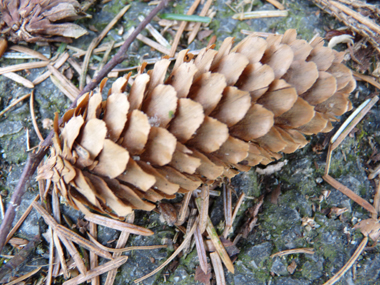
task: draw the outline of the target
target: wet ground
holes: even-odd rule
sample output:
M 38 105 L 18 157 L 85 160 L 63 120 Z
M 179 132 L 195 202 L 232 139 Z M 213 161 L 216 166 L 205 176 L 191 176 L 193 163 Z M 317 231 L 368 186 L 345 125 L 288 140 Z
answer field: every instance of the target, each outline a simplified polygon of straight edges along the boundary
M 246 209 L 254 205 L 260 195 L 265 194 L 264 203 L 258 217 L 258 224 L 247 239 L 241 239 L 237 245 L 240 250 L 235 266 L 235 275 L 226 272 L 227 284 L 289 284 L 322 284 L 335 274 L 349 259 L 364 237 L 352 228 L 359 220 L 370 218 L 366 211 L 322 180 L 326 157 L 326 148 L 317 153 L 312 148 L 322 144 L 327 136 L 323 134 L 310 138 L 310 144 L 297 152 L 283 157 L 289 161 L 281 170 L 267 176 L 257 174 L 254 169 L 247 173 L 242 173 L 232 180 L 238 197 L 243 191 L 249 198 L 243 204 L 235 222 L 233 237 L 244 222 Z M 218 0 L 213 4 L 216 14 L 209 28 L 214 30 L 219 42 L 228 36 L 235 36 L 238 40 L 244 37 L 239 31 L 243 29 L 264 32 L 283 32 L 289 28 L 296 28 L 301 37 L 310 40 L 316 32 L 324 36 L 325 30 L 340 27 L 339 23 L 306 0 L 284 0 L 285 6 L 289 11 L 288 18 L 255 19 L 242 22 L 230 19 L 233 13 L 222 0 Z M 377 166 L 368 162 L 374 147 L 380 148 L 380 109 L 377 104 L 357 127 L 357 131 L 345 141 L 333 154 L 331 175 L 365 199 L 372 202 L 375 184 L 367 178 L 368 169 Z M 31 148 L 38 143 L 30 118 L 29 105 L 26 101 L 19 104 L 0 119 L 0 191 L 6 206 L 19 177 L 26 159 L 26 129 L 29 130 Z M 128 261 L 119 271 L 115 284 L 132 284 L 134 280 L 152 271 L 175 250 L 172 245 L 169 249 L 130 252 Z M 44 137 L 49 132 L 41 127 L 43 118 L 53 118 L 55 112 L 62 114 L 71 102 L 48 80 L 35 87 L 35 112 Z M 378 246 L 365 252 L 337 284 L 380 284 L 380 251 Z M 176 260 L 177 268 L 169 267 L 143 282 L 145 284 L 195 284 L 194 275 L 198 262 L 195 249 L 189 254 Z M 161 222 L 157 213 L 136 212 L 136 224 L 150 228 L 156 234 L 151 237 L 132 236 L 127 245 L 149 245 L 170 243 L 177 230 Z M 94 16 L 92 20 L 78 22 L 86 26 L 93 25 L 101 31 L 127 1 L 116 1 L 96 6 L 88 12 Z M 123 27 L 125 32 L 129 27 L 138 23 L 137 15 L 146 15 L 151 8 L 146 2 L 133 1 L 130 9 L 105 39 L 120 41 L 121 37 L 118 33 Z M 17 98 L 31 91 L 0 75 L 0 109 L 4 109 L 13 98 Z M 143 54 L 145 58 L 157 57 L 161 55 L 136 40 L 129 50 L 130 60 L 124 66 L 137 64 Z M 33 210 L 16 236 L 29 239 L 38 232 L 42 220 Z M 32 264 L 48 264 L 48 246 L 42 243 L 20 272 L 28 272 L 35 268 Z M 212 201 L 210 216 L 216 227 L 223 222 L 223 198 L 217 198 Z M 353 107 L 357 106 L 376 90 L 361 83 L 352 96 Z M 299 254 L 271 258 L 270 255 L 282 250 L 305 247 L 314 249 L 315 255 Z M 37 193 L 37 184 L 32 182 L 19 209 L 16 219 L 20 217 Z M 118 232 L 99 227 L 99 239 L 104 242 L 118 238 Z M 174 8 L 172 4 L 164 11 L 182 13 L 193 1 L 179 1 Z M 96 33 L 90 34 L 74 42 L 75 46 L 86 49 Z M 252 1 L 254 10 L 274 10 L 273 6 L 264 1 Z M 281 184 L 281 194 L 276 205 L 271 202 L 269 192 L 274 189 Z M 328 214 L 332 207 L 347 208 L 348 211 L 339 216 Z M 45 71 L 40 69 L 21 74 L 32 80 Z M 62 211 L 74 219 L 81 215 L 61 204 Z M 197 49 L 207 44 L 208 38 L 201 41 L 197 40 L 190 45 L 190 49 Z M 20 60 L 1 59 L 0 65 L 4 66 L 24 62 Z M 302 218 L 314 218 L 314 227 L 302 226 Z M 57 48 L 30 46 L 44 53 L 54 52 Z M 289 264 L 296 264 L 295 272 L 291 274 L 288 269 Z M 319 199 L 327 190 L 332 192 L 326 199 Z M 2 254 L 12 254 L 9 246 Z M 185 41 L 181 41 L 181 47 L 186 47 Z M 153 22 L 154 27 L 158 28 L 157 23 Z M 63 280 L 57 279 L 57 285 Z

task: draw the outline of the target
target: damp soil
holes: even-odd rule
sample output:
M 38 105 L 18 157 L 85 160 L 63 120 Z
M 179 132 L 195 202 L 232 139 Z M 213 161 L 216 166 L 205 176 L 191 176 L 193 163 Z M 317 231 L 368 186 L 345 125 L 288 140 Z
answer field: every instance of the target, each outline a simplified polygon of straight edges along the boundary
M 243 191 L 248 198 L 241 205 L 230 238 L 234 237 L 244 223 L 247 209 L 255 204 L 260 196 L 264 195 L 264 202 L 258 216 L 257 225 L 247 239 L 241 239 L 237 245 L 240 251 L 235 264 L 235 274 L 225 272 L 227 284 L 279 284 L 283 285 L 312 284 L 322 284 L 335 274 L 349 259 L 364 237 L 352 227 L 359 221 L 370 217 L 368 212 L 320 179 L 324 172 L 327 148 L 316 152 L 315 147 L 323 144 L 330 134 L 322 134 L 309 138 L 310 144 L 293 154 L 285 155 L 280 161 L 288 160 L 287 165 L 271 175 L 259 175 L 255 169 L 238 175 L 231 180 L 235 190 L 234 201 Z M 234 12 L 221 0 L 212 3 L 216 14 L 209 27 L 220 43 L 225 37 L 234 36 L 238 41 L 244 37 L 240 30 L 281 33 L 290 28 L 296 28 L 300 37 L 309 40 L 317 33 L 323 36 L 327 30 L 338 28 L 342 25 L 321 11 L 308 0 L 283 0 L 289 16 L 285 18 L 273 18 L 239 21 L 230 19 Z M 380 107 L 376 104 L 351 135 L 334 151 L 330 175 L 372 203 L 375 184 L 367 178 L 370 169 L 377 165 L 368 161 L 375 148 L 380 148 Z M 29 130 L 29 143 L 32 148 L 39 143 L 32 126 L 28 104 L 25 100 L 0 119 L 0 193 L 6 208 L 14 188 L 18 181 L 27 156 L 27 141 L 26 130 Z M 131 236 L 127 245 L 153 245 L 165 243 L 170 246 L 166 249 L 128 252 L 129 259 L 118 271 L 115 284 L 129 284 L 153 270 L 163 262 L 176 248 L 171 242 L 178 231 L 164 223 L 157 213 L 137 211 L 135 224 L 149 228 L 156 233 L 152 237 Z M 71 102 L 48 79 L 35 88 L 35 110 L 38 123 L 44 136 L 49 132 L 42 127 L 42 119 L 53 118 L 56 111 L 61 115 Z M 176 259 L 174 264 L 142 283 L 146 284 L 198 284 L 194 279 L 195 270 L 199 263 L 195 249 L 189 254 Z M 337 284 L 379 284 L 380 272 L 380 249 L 375 247 L 371 250 L 365 251 L 354 265 Z M 127 1 L 114 0 L 106 4 L 98 4 L 89 10 L 93 19 L 78 21 L 81 25 L 102 30 Z M 146 15 L 152 8 L 144 1 L 132 1 L 130 9 L 105 39 L 121 41 L 123 32 L 139 23 L 137 15 Z M 12 99 L 17 98 L 31 91 L 0 75 L 0 109 L 4 109 Z M 35 269 L 36 265 L 48 264 L 48 244 L 44 240 L 21 267 L 11 273 L 16 277 Z M 15 236 L 28 239 L 47 229 L 37 212 L 32 211 Z M 138 65 L 143 58 L 161 57 L 160 54 L 136 40 L 128 50 L 129 58 L 122 66 Z M 211 198 L 210 218 L 219 232 L 223 223 L 223 197 Z M 376 91 L 365 84 L 359 83 L 351 98 L 354 108 Z M 18 210 L 16 220 L 22 215 L 38 192 L 37 182 L 32 180 Z M 316 252 L 312 255 L 296 254 L 273 258 L 269 256 L 279 251 L 294 248 L 312 248 Z M 106 242 L 118 238 L 119 233 L 99 226 L 99 241 L 108 246 L 115 246 Z M 170 4 L 163 12 L 184 13 L 193 2 L 189 0 Z M 75 41 L 74 46 L 86 49 L 96 33 L 91 31 L 88 35 Z M 274 6 L 265 1 L 252 0 L 253 10 L 275 10 Z M 81 214 L 61 203 L 61 211 L 75 221 Z M 44 53 L 55 53 L 57 46 L 42 46 L 30 45 L 30 47 Z M 43 73 L 43 68 L 19 73 L 31 80 Z M 195 41 L 188 48 L 196 49 L 205 46 L 211 37 Z M 274 205 L 269 195 L 279 184 L 282 192 Z M 339 216 L 327 215 L 332 207 L 347 208 L 346 212 Z M 16 64 L 24 60 L 0 59 L 0 66 Z M 302 226 L 302 218 L 314 218 L 314 227 Z M 35 285 L 47 272 L 47 265 L 37 277 L 28 282 Z M 11 255 L 17 252 L 7 245 L 2 253 Z M 296 270 L 291 274 L 288 269 L 289 264 L 296 264 Z M 183 38 L 179 47 L 187 48 L 186 42 Z M 61 284 L 64 280 L 58 277 L 54 284 Z M 330 191 L 330 195 L 324 199 L 320 197 Z M 98 64 L 97 59 L 93 57 L 91 63 Z M 0 257 L 0 265 L 7 261 Z M 241 6 L 247 9 L 251 3 Z M 153 21 L 152 25 L 159 28 L 157 23 Z

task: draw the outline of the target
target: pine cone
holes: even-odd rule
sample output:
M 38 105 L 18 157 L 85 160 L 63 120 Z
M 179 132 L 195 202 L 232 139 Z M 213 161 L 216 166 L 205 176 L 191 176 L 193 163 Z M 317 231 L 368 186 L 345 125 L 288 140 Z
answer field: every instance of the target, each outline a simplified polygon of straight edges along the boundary
M 49 42 L 57 41 L 62 42 L 71 42 L 70 38 L 77 38 L 87 33 L 85 29 L 73 23 L 56 23 L 64 21 L 72 21 L 81 18 L 87 14 L 82 12 L 80 4 L 75 0 L 45 0 L 41 1 L 29 0 L 0 0 L 0 33 L 6 35 L 10 41 L 16 42 L 20 41 L 24 41 L 32 43 L 48 41 Z
M 349 69 L 341 63 L 343 54 L 323 46 L 322 38 L 317 37 L 310 44 L 303 40 L 296 40 L 296 30 L 289 30 L 283 35 L 273 35 L 266 39 L 250 36 L 232 48 L 234 38 L 226 38 L 218 52 L 211 48 L 204 48 L 195 59 L 187 50 L 180 52 L 169 76 L 165 80 L 170 61 L 165 58 L 156 63 L 153 69 L 143 74 L 143 66 L 133 81 L 129 93 L 125 92 L 130 75 L 116 80 L 108 94 L 107 100 L 102 102 L 101 93 L 106 81 L 101 83 L 98 91 L 81 97 L 76 109 L 69 110 L 64 116 L 64 124 L 58 127 L 58 115 L 55 119 L 55 135 L 50 156 L 40 170 L 37 179 L 52 179 L 54 185 L 73 207 L 77 200 L 98 211 L 116 217 L 126 215 L 134 209 L 153 210 L 155 202 L 165 198 L 174 198 L 177 192 L 182 193 L 195 190 L 203 183 L 209 183 L 223 176 L 231 177 L 260 163 L 264 165 L 282 156 L 278 152 L 291 153 L 307 144 L 304 134 L 308 135 L 331 130 L 336 117 L 351 109 L 349 94 L 355 89 L 356 83 Z

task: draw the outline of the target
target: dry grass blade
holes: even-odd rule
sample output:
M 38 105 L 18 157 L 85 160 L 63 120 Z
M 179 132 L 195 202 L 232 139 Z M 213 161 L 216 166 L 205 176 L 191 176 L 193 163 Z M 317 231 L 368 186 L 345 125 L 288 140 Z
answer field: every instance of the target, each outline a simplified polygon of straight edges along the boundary
M 351 199 L 358 204 L 371 213 L 377 214 L 377 212 L 375 208 L 368 202 L 364 199 L 359 196 L 347 187 L 342 184 L 327 174 L 323 176 L 323 179 L 332 186 L 336 189 L 340 191 Z
M 144 246 L 135 246 L 124 248 L 111 248 L 104 246 L 100 243 L 89 233 L 88 234 L 88 235 L 91 241 L 95 243 L 98 247 L 106 251 L 112 252 L 115 253 L 121 253 L 130 251 L 135 250 L 150 250 L 154 249 L 167 248 L 167 245 L 162 245 Z
M 25 87 L 30 88 L 34 88 L 34 84 L 32 82 L 13 72 L 8 72 L 10 73 L 6 73 L 2 74 L 3 76 L 8 78 L 24 86 Z
M 171 48 L 169 56 L 172 57 L 175 55 L 176 50 L 179 43 L 180 38 L 188 22 L 182 21 L 178 29 L 172 44 L 172 48 Z M 200 2 L 200 0 L 195 0 L 192 5 L 189 9 L 186 15 L 192 15 L 198 6 Z
M 214 252 L 209 254 L 211 255 L 210 256 L 214 271 L 216 279 L 216 284 L 219 285 L 224 285 L 226 284 L 223 267 L 219 256 L 218 253 Z
M 31 92 L 30 101 L 30 112 L 32 120 L 32 123 L 35 131 L 41 143 L 44 139 L 43 137 L 39 130 L 37 122 L 35 117 L 34 106 L 34 91 Z
M 92 41 L 88 49 L 84 60 L 82 66 L 82 72 L 80 76 L 80 80 L 79 89 L 81 90 L 83 89 L 85 85 L 85 81 L 87 73 L 88 66 L 92 53 L 95 48 L 99 44 L 112 28 L 118 21 L 127 11 L 130 7 L 130 5 L 126 6 L 115 16 L 101 33 L 99 36 L 92 40 Z
M 275 10 L 273 11 L 255 11 L 239 13 L 233 15 L 232 18 L 233 19 L 243 21 L 241 20 L 254 19 L 264 18 L 275 17 L 287 17 L 288 15 L 288 11 L 284 10 L 283 11 L 279 10 Z
M 23 96 L 18 99 L 13 101 L 10 105 L 0 112 L 0 118 L 3 115 L 13 107 L 19 103 L 20 102 L 29 97 L 32 94 L 29 94 L 31 93 L 27 94 Z
M 119 267 L 125 263 L 129 257 L 125 256 L 120 256 L 122 257 L 118 257 L 113 260 L 106 263 L 98 267 L 87 272 L 87 274 L 82 274 L 63 283 L 63 285 L 76 285 L 84 282 L 102 274 Z
M 195 39 L 196 35 L 197 35 L 202 23 L 198 22 L 196 23 L 195 24 L 193 29 L 191 32 L 188 37 L 188 44 L 189 44 Z M 206 16 L 209 9 L 213 1 L 214 0 L 207 0 L 207 1 L 204 5 L 199 15 L 200 16 Z
M 45 56 L 39 52 L 36 51 L 23 46 L 15 45 L 13 46 L 12 46 L 8 49 L 22 53 L 24 53 L 32 56 L 35 58 L 39 59 L 43 61 L 48 61 L 49 59 Z
M 211 240 L 214 245 L 216 250 L 221 258 L 227 269 L 232 273 L 234 273 L 234 267 L 230 258 L 227 252 L 219 238 L 219 237 L 209 217 L 207 217 L 207 225 L 206 229 L 209 236 L 210 236 Z M 201 201 L 199 197 L 196 200 L 196 204 L 198 208 L 199 211 L 201 206 Z
M 45 67 L 51 62 L 47 61 L 40 61 L 36 62 L 26 63 L 0 68 L 0 75 L 2 75 L 6 73 L 18 71 L 23 71 L 27 69 L 29 69 L 40 68 Z
M 197 252 L 200 265 L 201 268 L 205 274 L 207 274 L 208 266 L 206 252 L 203 239 L 198 224 L 198 226 L 195 231 L 194 236 L 196 244 Z
M 200 214 L 199 229 L 201 233 L 201 234 L 206 230 L 208 217 L 209 203 L 209 186 L 204 184 L 202 186 L 202 191 L 200 197 L 202 204 L 200 208 L 198 208 Z
M 121 248 L 125 246 L 128 240 L 130 233 L 125 232 L 121 232 L 121 233 L 117 242 L 116 247 L 117 248 Z M 117 273 L 117 269 L 113 269 L 108 272 L 107 277 L 105 283 L 105 285 L 110 285 L 114 284 L 114 281 Z M 133 211 L 130 215 L 128 215 L 125 221 L 128 223 L 133 223 L 135 218 L 135 215 Z M 121 256 L 121 253 L 113 253 L 113 256 L 111 257 L 115 258 Z
M 32 271 L 10 282 L 5 284 L 6 285 L 12 285 L 17 284 L 26 279 L 32 276 L 38 272 L 42 267 L 39 267 Z
M 189 242 L 191 238 L 194 233 L 196 228 L 198 225 L 198 221 L 195 221 L 195 222 L 190 231 L 186 236 L 186 237 L 181 244 L 175 251 L 166 261 L 153 271 L 150 273 L 140 278 L 135 280 L 134 283 L 136 283 L 136 284 L 152 276 L 161 270 L 175 258 L 183 249 Z
M 298 249 L 293 249 L 281 251 L 271 255 L 272 256 L 269 256 L 273 258 L 277 256 L 279 257 L 291 254 L 305 253 L 306 254 L 314 254 L 314 249 L 312 248 L 296 248 Z
M 336 283 L 353 265 L 365 248 L 365 245 L 366 247 L 368 241 L 368 237 L 364 237 L 364 238 L 352 256 L 346 264 L 338 271 L 336 275 L 335 275 L 325 283 L 323 284 L 326 285 L 331 285 Z
M 12 229 L 7 236 L 6 241 L 5 243 L 9 243 L 8 242 L 12 237 L 13 235 L 18 229 L 24 221 L 31 211 L 33 207 L 33 203 L 39 201 L 37 200 L 41 197 L 40 196 L 38 193 L 37 195 L 32 202 L 28 207 L 24 213 Z

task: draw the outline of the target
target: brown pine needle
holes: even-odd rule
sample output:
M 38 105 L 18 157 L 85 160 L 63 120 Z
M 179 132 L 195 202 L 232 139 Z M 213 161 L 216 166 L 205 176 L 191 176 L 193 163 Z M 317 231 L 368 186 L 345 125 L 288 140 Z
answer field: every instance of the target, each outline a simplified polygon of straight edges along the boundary
M 37 195 L 33 201 L 28 207 L 24 213 L 11 230 L 7 236 L 5 244 L 6 243 L 8 243 L 10 239 L 11 239 L 13 235 L 18 229 L 24 221 L 31 211 L 33 207 L 33 202 L 37 202 L 40 197 L 40 196 L 38 193 Z
M 329 175 L 328 174 L 323 176 L 323 179 L 332 186 L 347 196 L 352 200 L 358 204 L 371 213 L 377 214 L 377 212 L 375 208 L 368 202 L 364 199 L 359 196 L 354 192 L 347 187 L 342 184 Z
M 93 270 L 99 265 L 98 262 L 98 257 L 94 252 L 90 251 L 90 269 Z M 94 237 L 94 240 L 96 240 L 97 234 L 97 225 L 93 223 L 90 222 L 89 225 L 90 234 Z M 94 285 L 99 285 L 100 283 L 99 276 L 97 276 L 91 279 L 91 284 Z M 93 241 L 93 242 L 99 246 L 98 244 Z
M 55 77 L 58 81 L 58 83 L 53 81 L 55 79 L 52 79 L 53 83 L 67 96 L 68 96 L 70 100 L 74 101 L 80 92 L 65 76 L 54 67 L 52 65 L 48 65 L 48 67 L 49 71 L 53 74 L 49 76 L 53 78 Z M 68 93 L 63 92 L 62 90 L 67 90 Z
M 34 84 L 32 82 L 25 78 L 13 72 L 8 72 L 10 73 L 6 73 L 2 74 L 3 76 L 8 78 L 24 86 L 25 87 L 30 88 L 34 88 Z
M 31 92 L 30 101 L 30 112 L 32 120 L 32 123 L 35 131 L 41 143 L 44 139 L 42 135 L 39 130 L 37 122 L 35 117 L 34 106 L 34 91 Z
M 216 279 L 216 284 L 219 285 L 224 285 L 226 284 L 223 267 L 219 256 L 217 252 L 212 252 L 214 253 L 210 253 L 210 256 L 214 271 Z
M 99 44 L 112 28 L 127 11 L 130 7 L 130 5 L 127 5 L 116 15 L 106 27 L 100 34 L 99 36 L 93 39 L 86 53 L 82 66 L 82 72 L 80 76 L 80 80 L 79 89 L 81 90 L 83 89 L 85 85 L 85 81 L 87 73 L 89 62 L 93 51 Z
M 167 248 L 167 245 L 162 245 L 144 246 L 135 246 L 123 248 L 118 248 L 120 249 L 114 248 L 110 248 L 105 246 L 100 243 L 89 233 L 87 233 L 91 241 L 95 243 L 98 247 L 106 251 L 112 252 L 115 253 L 121 253 L 130 251 L 135 250 L 149 250 L 156 249 Z
M 232 226 L 232 205 L 231 188 L 228 186 L 226 186 L 226 181 L 223 185 L 223 200 L 224 212 L 225 222 L 225 226 L 223 234 L 224 238 L 227 238 Z
M 36 62 L 24 63 L 6 67 L 0 68 L 0 75 L 2 75 L 5 73 L 13 72 L 18 71 L 23 71 L 27 69 L 29 69 L 40 68 L 45 67 L 51 62 L 47 61 L 38 61 Z
M 170 55 L 171 50 L 162 45 L 140 34 L 137 37 L 137 39 L 141 41 L 147 45 L 151 47 L 164 54 L 169 55 Z
M 206 230 L 208 217 L 209 203 L 209 186 L 204 184 L 202 186 L 202 191 L 200 197 L 202 204 L 200 208 L 198 208 L 200 214 L 199 229 L 201 233 L 201 234 Z
M 306 254 L 314 254 L 314 249 L 312 248 L 298 248 L 296 249 L 292 249 L 281 251 L 271 255 L 272 256 L 269 256 L 273 258 L 277 256 L 279 257 L 291 254 L 305 253 Z
M 121 232 L 121 233 L 117 242 L 116 247 L 117 248 L 121 248 L 125 246 L 128 240 L 130 233 L 126 232 Z M 105 283 L 105 285 L 110 285 L 114 284 L 114 280 L 116 276 L 117 272 L 117 269 L 113 269 L 108 272 L 107 277 Z M 128 223 L 133 223 L 135 218 L 135 215 L 133 211 L 132 213 L 128 215 L 125 221 Z M 115 258 L 121 256 L 121 253 L 113 253 L 113 256 L 111 257 Z
M 114 269 L 119 267 L 125 263 L 129 257 L 125 256 L 120 256 L 122 257 L 118 257 L 113 260 L 106 263 L 96 268 L 89 271 L 85 274 L 82 274 L 63 283 L 63 285 L 75 285 L 80 284 L 95 277 Z
M 379 89 L 380 89 L 380 83 L 376 81 L 373 77 L 366 75 L 361 74 L 355 71 L 353 71 L 353 74 L 357 80 L 365 81 L 369 83 Z
M 29 97 L 32 94 L 29 94 L 31 93 L 27 94 L 12 102 L 10 105 L 0 112 L 0 118 L 3 115 L 13 107 L 19 103 L 20 102 Z
M 55 247 L 57 250 L 58 254 L 58 258 L 59 258 L 63 273 L 65 279 L 69 278 L 69 275 L 68 271 L 64 254 L 62 246 L 57 234 L 54 230 L 53 232 L 53 236 Z
M 36 51 L 23 46 L 16 45 L 12 46 L 8 49 L 22 53 L 24 53 L 34 57 L 35 58 L 45 61 L 46 61 L 50 60 L 44 55 L 39 52 Z
M 275 0 L 265 0 L 268 2 L 277 8 L 277 9 L 284 10 L 285 8 L 279 1 Z
M 134 283 L 136 283 L 136 284 L 152 276 L 161 270 L 168 264 L 180 253 L 190 240 L 195 231 L 196 228 L 198 224 L 198 220 L 197 222 L 196 220 L 190 231 L 186 236 L 182 243 L 181 244 L 175 251 L 166 261 L 153 271 L 146 275 L 140 278 L 135 280 Z
M 210 236 L 211 240 L 215 247 L 216 251 L 220 256 L 227 269 L 232 273 L 234 273 L 234 267 L 232 262 L 227 252 L 219 238 L 219 237 L 209 217 L 207 217 L 207 225 L 206 229 L 209 236 Z M 198 212 L 199 211 L 201 206 L 201 202 L 200 198 L 196 198 L 196 204 L 198 208 Z
M 187 23 L 186 21 L 182 21 L 178 29 L 172 44 L 172 48 L 171 48 L 169 56 L 172 57 L 174 56 L 180 40 L 182 34 L 186 27 Z M 199 4 L 201 0 L 195 0 L 192 5 L 189 9 L 186 15 L 192 15 L 195 11 Z
M 195 24 L 193 29 L 191 32 L 188 37 L 188 44 L 189 44 L 195 39 L 196 35 L 197 35 L 202 23 L 198 22 L 196 23 Z M 200 16 L 206 16 L 209 9 L 213 1 L 214 0 L 207 0 L 207 1 L 204 5 L 199 15 Z
M 368 238 L 366 235 L 352 256 L 346 264 L 338 271 L 336 275 L 335 275 L 325 283 L 322 285 L 331 285 L 336 283 L 353 265 L 365 248 L 368 242 Z
M 199 229 L 199 224 L 194 233 L 198 257 L 201 269 L 202 269 L 205 274 L 207 274 L 208 266 L 206 252 L 204 243 L 202 235 Z
M 56 69 L 59 69 L 66 61 L 69 57 L 69 55 L 66 51 L 65 53 L 61 54 L 58 59 L 57 59 L 53 65 Z M 51 71 L 46 71 L 46 72 L 39 76 L 34 80 L 33 79 L 33 84 L 36 85 L 40 84 L 41 83 L 45 80 L 51 75 Z
M 13 285 L 18 283 L 32 276 L 38 272 L 42 267 L 39 267 L 34 270 L 10 282 L 5 284 L 6 285 Z
M 191 197 L 193 193 L 193 191 L 189 191 L 191 192 L 186 193 L 183 198 L 181 207 L 179 213 L 178 218 L 176 224 L 178 226 L 182 225 L 184 223 L 186 216 L 187 211 L 188 213 L 188 207 L 190 200 Z

